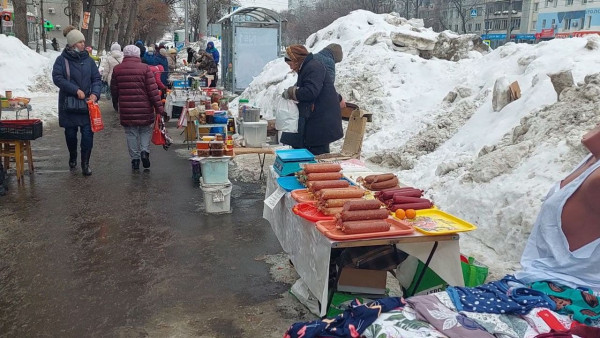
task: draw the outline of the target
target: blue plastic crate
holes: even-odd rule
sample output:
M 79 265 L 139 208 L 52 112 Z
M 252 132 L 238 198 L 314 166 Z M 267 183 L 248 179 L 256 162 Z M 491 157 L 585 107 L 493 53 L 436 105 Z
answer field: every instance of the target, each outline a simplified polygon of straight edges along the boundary
M 173 88 L 188 88 L 188 82 L 184 80 L 177 80 L 173 81 Z

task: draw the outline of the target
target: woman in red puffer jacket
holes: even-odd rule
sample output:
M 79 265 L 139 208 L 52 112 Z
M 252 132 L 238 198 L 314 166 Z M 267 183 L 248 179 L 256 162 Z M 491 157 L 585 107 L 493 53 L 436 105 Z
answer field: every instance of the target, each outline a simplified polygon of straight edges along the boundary
M 133 170 L 139 170 L 140 158 L 144 168 L 150 168 L 149 153 L 149 146 L 152 135 L 155 113 L 164 115 L 164 111 L 154 74 L 147 65 L 141 62 L 139 48 L 133 45 L 128 45 L 123 49 L 124 58 L 122 63 L 114 68 L 111 83 L 111 91 L 114 109 L 119 112 L 121 125 L 124 126 Z

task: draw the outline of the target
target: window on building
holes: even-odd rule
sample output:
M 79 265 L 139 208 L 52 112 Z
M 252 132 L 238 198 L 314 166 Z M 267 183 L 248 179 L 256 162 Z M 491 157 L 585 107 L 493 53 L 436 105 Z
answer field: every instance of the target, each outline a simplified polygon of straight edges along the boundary
M 468 32 L 471 32 L 472 30 L 472 25 L 470 22 L 467 26 Z
M 476 23 L 475 26 L 475 31 L 480 32 L 481 30 L 481 23 Z
M 592 17 L 590 16 L 588 16 L 587 19 L 587 28 L 590 29 L 591 25 L 591 21 Z
M 534 2 L 533 11 L 536 12 L 539 10 L 539 4 L 537 1 L 535 4 Z
M 551 24 L 550 28 L 555 28 L 556 26 L 555 18 L 554 20 L 553 18 Z
M 546 19 L 543 19 L 542 22 L 542 29 L 546 28 Z
M 477 16 L 482 16 L 483 14 L 483 7 L 478 7 L 476 8 L 477 12 Z
M 580 18 L 580 20 L 578 30 L 581 30 L 585 28 L 585 18 Z
M 565 2 L 566 6 L 570 6 L 573 5 L 573 0 L 565 0 Z
M 508 20 L 507 19 L 503 19 L 499 21 L 501 22 L 500 26 L 500 29 L 506 29 L 508 24 Z
M 550 1 L 549 0 L 545 0 L 545 6 L 546 8 L 549 7 L 549 3 Z
M 564 19 L 564 30 L 569 30 L 571 25 L 571 19 Z
M 511 29 L 514 30 L 520 30 L 521 18 L 514 18 L 512 19 L 511 20 Z
M 558 4 L 558 0 L 553 0 L 553 7 L 555 7 L 556 8 Z
M 537 21 L 532 21 L 532 25 L 531 30 L 536 30 Z

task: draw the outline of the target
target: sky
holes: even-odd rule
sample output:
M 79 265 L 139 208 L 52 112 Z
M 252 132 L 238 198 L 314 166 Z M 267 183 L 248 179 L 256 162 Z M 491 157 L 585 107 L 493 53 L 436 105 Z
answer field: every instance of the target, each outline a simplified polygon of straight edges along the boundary
M 256 6 L 263 7 L 271 9 L 278 11 L 287 9 L 288 1 L 286 0 L 240 0 L 241 4 L 244 6 Z

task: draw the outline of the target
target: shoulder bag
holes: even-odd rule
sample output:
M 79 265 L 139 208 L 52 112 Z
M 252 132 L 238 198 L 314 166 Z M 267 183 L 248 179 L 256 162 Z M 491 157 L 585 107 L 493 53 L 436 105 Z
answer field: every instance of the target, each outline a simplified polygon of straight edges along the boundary
M 67 95 L 63 105 L 63 109 L 66 113 L 71 114 L 89 114 L 89 110 L 86 101 L 79 98 L 75 96 Z M 70 69 L 68 60 L 65 57 L 65 64 L 67 79 L 69 82 L 71 81 L 70 76 Z

